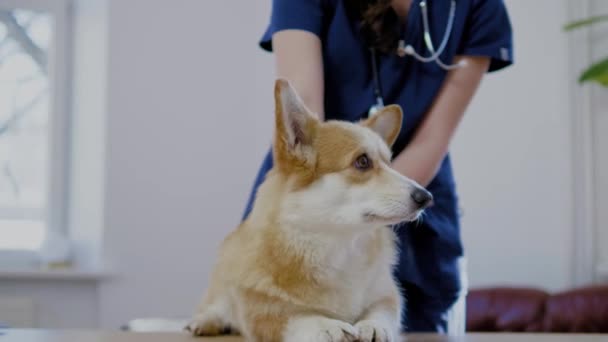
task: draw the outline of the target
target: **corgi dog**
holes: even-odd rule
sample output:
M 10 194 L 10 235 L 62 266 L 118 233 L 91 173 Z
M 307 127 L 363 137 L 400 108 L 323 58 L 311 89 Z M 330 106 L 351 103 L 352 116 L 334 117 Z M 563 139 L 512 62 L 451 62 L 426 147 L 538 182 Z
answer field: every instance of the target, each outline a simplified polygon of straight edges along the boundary
M 396 237 L 390 225 L 415 220 L 432 201 L 432 195 L 416 183 L 392 169 L 390 147 L 395 141 L 401 128 L 402 112 L 398 105 L 389 105 L 369 118 L 357 123 L 338 121 L 323 122 L 310 112 L 287 80 L 279 78 L 275 84 L 275 130 L 273 142 L 274 166 L 260 186 L 251 212 L 246 220 L 224 240 L 206 292 L 195 315 L 185 328 L 197 337 L 233 333 L 239 334 L 250 341 L 393 341 L 399 337 L 402 296 L 392 276 L 392 269 L 396 259 Z

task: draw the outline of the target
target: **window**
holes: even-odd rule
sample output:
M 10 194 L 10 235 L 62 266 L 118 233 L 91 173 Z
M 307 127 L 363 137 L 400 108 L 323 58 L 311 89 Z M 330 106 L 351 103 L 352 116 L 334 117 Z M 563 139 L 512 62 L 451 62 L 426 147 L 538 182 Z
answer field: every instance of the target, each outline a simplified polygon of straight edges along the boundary
M 3 0 L 0 4 L 0 250 L 37 250 L 50 231 L 61 232 L 65 227 L 67 159 L 68 77 L 68 11 L 67 0 Z

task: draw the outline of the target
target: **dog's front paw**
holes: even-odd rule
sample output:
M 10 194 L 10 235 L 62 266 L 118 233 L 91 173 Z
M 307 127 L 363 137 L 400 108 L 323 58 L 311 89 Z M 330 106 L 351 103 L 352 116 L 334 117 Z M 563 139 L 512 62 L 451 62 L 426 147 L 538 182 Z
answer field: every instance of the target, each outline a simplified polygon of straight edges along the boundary
M 319 341 L 322 342 L 350 342 L 358 340 L 358 336 L 357 329 L 350 324 L 342 321 L 321 317 L 308 317 L 306 318 L 299 318 L 289 323 L 285 335 L 285 340 L 291 342 Z
M 185 328 L 185 330 L 191 332 L 195 336 L 214 336 L 221 335 L 229 333 L 229 327 L 226 327 L 221 320 L 217 319 L 210 319 L 201 315 L 199 316 L 195 316 Z
M 395 337 L 391 328 L 386 324 L 380 321 L 376 320 L 364 320 L 356 323 L 355 326 L 357 328 L 359 337 L 359 341 L 364 342 L 391 342 L 395 341 Z

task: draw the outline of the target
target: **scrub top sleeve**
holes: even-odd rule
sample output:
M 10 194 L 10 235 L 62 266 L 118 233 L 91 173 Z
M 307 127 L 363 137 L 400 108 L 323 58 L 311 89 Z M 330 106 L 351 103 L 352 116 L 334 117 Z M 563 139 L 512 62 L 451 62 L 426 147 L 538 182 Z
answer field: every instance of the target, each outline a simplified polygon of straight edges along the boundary
M 261 48 L 267 51 L 272 51 L 272 38 L 273 34 L 279 31 L 289 29 L 298 29 L 310 32 L 320 37 L 321 35 L 323 19 L 323 11 L 322 0 L 273 0 L 271 14 L 270 22 L 259 44 Z
M 491 60 L 488 72 L 499 70 L 512 64 L 513 62 L 513 52 L 512 29 L 508 13 L 503 0 L 473 0 L 470 14 L 466 26 L 463 38 L 462 48 L 459 54 L 463 55 L 478 56 L 486 56 L 491 58 Z

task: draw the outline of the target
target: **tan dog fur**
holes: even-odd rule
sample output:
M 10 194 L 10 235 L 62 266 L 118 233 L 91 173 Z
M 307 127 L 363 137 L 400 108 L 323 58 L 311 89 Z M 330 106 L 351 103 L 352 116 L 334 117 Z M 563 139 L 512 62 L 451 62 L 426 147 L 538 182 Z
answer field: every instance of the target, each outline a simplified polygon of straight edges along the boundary
M 395 260 L 395 235 L 388 225 L 417 218 L 422 209 L 410 200 L 410 194 L 420 186 L 390 168 L 390 147 L 394 142 L 401 128 L 402 112 L 398 106 L 389 106 L 371 118 L 357 124 L 335 121 L 321 122 L 306 108 L 287 80 L 278 79 L 275 86 L 275 109 L 274 166 L 260 187 L 250 216 L 224 240 L 209 286 L 195 316 L 187 328 L 195 335 L 217 335 L 226 332 L 227 327 L 252 341 L 393 341 L 400 331 L 401 296 L 393 279 L 391 270 Z M 371 164 L 363 170 L 356 164 L 364 153 Z

